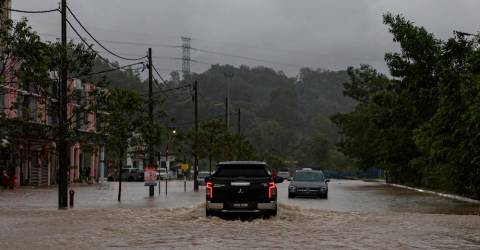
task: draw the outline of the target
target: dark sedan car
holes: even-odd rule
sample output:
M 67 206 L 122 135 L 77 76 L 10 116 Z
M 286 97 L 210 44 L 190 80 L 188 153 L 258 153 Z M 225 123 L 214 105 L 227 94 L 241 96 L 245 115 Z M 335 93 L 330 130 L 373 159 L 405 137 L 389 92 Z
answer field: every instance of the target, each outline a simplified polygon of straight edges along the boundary
M 325 178 L 323 172 L 318 170 L 298 170 L 295 174 L 292 180 L 289 185 L 288 190 L 288 198 L 294 198 L 298 196 L 314 197 L 318 197 L 328 199 L 328 184 L 329 180 Z

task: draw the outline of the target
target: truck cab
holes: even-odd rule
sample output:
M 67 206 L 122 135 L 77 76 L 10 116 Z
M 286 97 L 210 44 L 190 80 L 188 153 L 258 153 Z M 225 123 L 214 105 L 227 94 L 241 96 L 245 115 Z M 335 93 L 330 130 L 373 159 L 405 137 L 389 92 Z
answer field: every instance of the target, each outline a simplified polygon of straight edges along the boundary
M 283 177 L 273 177 L 266 163 L 254 161 L 232 161 L 228 162 L 222 162 L 217 165 L 217 169 L 212 175 L 205 178 L 206 194 L 206 216 L 234 213 L 242 213 L 261 214 L 269 216 L 277 214 L 277 190 L 276 183 L 283 182 Z

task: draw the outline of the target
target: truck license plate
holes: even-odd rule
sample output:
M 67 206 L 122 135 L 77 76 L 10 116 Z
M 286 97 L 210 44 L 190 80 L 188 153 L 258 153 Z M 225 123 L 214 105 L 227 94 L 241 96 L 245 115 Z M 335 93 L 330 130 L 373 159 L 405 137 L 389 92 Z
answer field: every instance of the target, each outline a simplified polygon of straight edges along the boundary
M 234 203 L 233 206 L 235 208 L 248 208 L 249 206 L 249 204 L 247 203 Z

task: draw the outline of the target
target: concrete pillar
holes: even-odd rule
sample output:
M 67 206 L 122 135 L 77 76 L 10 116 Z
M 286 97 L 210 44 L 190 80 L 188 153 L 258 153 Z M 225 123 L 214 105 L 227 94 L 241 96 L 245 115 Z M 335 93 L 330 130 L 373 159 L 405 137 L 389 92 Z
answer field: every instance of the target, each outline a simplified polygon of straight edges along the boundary
M 81 159 L 80 158 L 81 150 L 79 146 L 80 145 L 75 145 L 76 153 L 75 165 L 76 167 L 74 173 L 74 179 L 79 179 L 80 177 L 80 163 Z
M 47 171 L 48 175 L 46 176 L 48 176 L 47 181 L 47 186 L 50 186 L 51 180 L 51 167 L 52 163 L 51 160 L 50 153 L 46 153 L 47 157 L 46 160 L 47 158 Z
M 105 148 L 103 145 L 100 150 L 101 150 L 100 155 L 100 175 L 99 182 L 103 183 L 104 181 L 105 175 L 104 177 L 105 169 Z
M 15 187 L 19 187 L 20 185 L 20 166 L 17 165 L 15 168 L 15 180 L 14 185 Z

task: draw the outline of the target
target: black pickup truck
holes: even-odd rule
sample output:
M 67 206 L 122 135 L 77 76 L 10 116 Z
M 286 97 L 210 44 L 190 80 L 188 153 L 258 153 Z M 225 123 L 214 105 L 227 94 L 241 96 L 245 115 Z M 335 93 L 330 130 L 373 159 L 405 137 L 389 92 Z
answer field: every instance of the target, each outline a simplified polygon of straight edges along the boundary
M 266 163 L 254 161 L 233 161 L 229 162 L 222 162 L 217 165 L 217 170 L 212 175 L 205 178 L 206 194 L 206 216 L 234 213 L 248 213 L 275 216 L 277 213 L 277 192 L 276 183 L 284 182 L 282 177 L 272 177 L 270 172 Z

